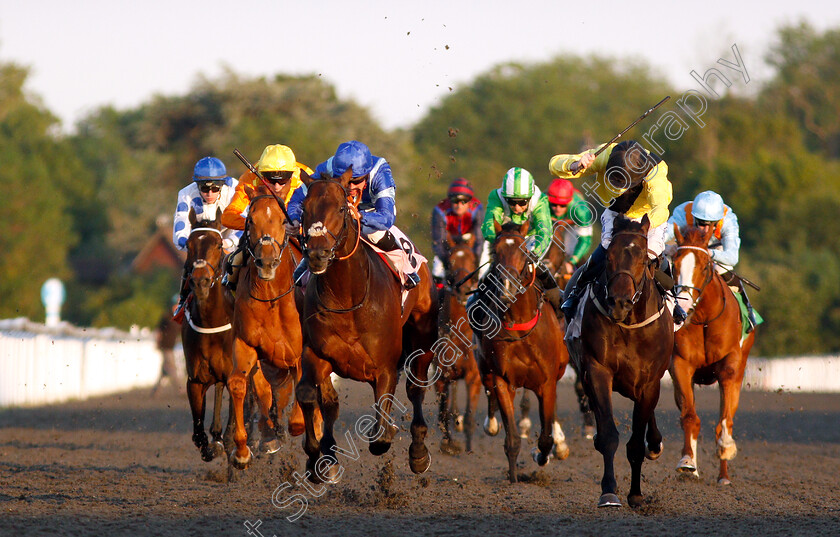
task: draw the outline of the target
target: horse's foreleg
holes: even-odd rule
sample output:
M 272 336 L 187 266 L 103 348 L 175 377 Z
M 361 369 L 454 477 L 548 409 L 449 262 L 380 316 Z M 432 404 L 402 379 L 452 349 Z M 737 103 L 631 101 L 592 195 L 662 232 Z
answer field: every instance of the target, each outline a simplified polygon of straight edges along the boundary
M 244 416 L 244 403 L 251 373 L 256 363 L 256 352 L 239 338 L 235 338 L 233 355 L 234 361 L 233 371 L 227 381 L 227 385 L 230 396 L 232 398 L 235 417 L 235 425 L 234 440 L 236 447 L 229 456 L 229 461 L 235 468 L 244 469 L 248 467 L 252 459 L 252 454 L 247 442 L 246 422 Z
M 317 435 L 318 431 L 317 427 L 322 426 L 323 433 L 320 440 L 320 451 L 323 456 L 329 457 L 336 461 L 336 441 L 334 435 L 334 426 L 339 414 L 339 402 L 338 395 L 332 383 L 331 377 L 332 369 L 330 363 L 324 360 L 314 362 L 313 373 L 318 386 L 319 400 L 319 406 L 313 414 L 313 426 Z M 320 468 L 317 463 L 314 470 L 317 481 L 337 483 L 340 476 L 340 468 L 334 464 L 327 465 L 327 469 Z
M 542 466 L 548 463 L 554 443 L 552 435 L 554 422 L 555 406 L 555 390 L 550 390 L 550 386 L 545 386 L 542 391 L 536 393 L 538 404 L 539 416 L 541 428 L 538 440 L 537 450 L 533 454 L 534 459 L 537 464 Z
M 305 424 L 302 410 L 300 405 L 295 398 L 293 401 L 293 405 L 288 418 L 288 429 L 291 436 L 298 436 L 304 433 L 305 429 Z M 299 383 L 301 375 L 301 368 L 299 367 L 294 370 L 294 383 L 291 387 L 292 391 L 298 382 Z M 320 424 L 316 424 L 316 431 L 320 428 Z M 316 413 L 320 417 L 320 411 Z
M 262 452 L 269 454 L 277 452 L 282 446 L 277 434 L 277 413 L 283 409 L 275 405 L 274 390 L 273 386 L 281 382 L 279 378 L 280 373 L 276 368 L 262 361 L 253 376 L 253 386 L 260 407 L 261 415 L 259 422 L 261 437 L 258 449 Z
M 406 393 L 413 406 L 413 413 L 411 427 L 412 442 L 409 448 L 409 467 L 416 474 L 424 473 L 431 466 L 431 458 L 425 443 L 425 438 L 427 434 L 427 426 L 423 414 L 423 401 L 427 382 L 428 370 L 433 358 L 433 353 L 428 351 L 410 361 L 413 375 L 406 375 Z M 412 383 L 412 377 L 418 381 Z
M 472 452 L 472 437 L 475 426 L 475 414 L 478 402 L 482 389 L 482 385 L 476 367 L 467 371 L 465 378 L 465 382 L 467 386 L 467 394 L 466 409 L 464 419 L 464 431 L 466 439 L 466 452 Z
M 681 454 L 681 458 L 677 466 L 677 471 L 699 477 L 697 443 L 701 425 L 700 420 L 696 412 L 693 385 L 693 377 L 695 369 L 690 363 L 675 353 L 672 359 L 670 374 L 673 381 L 675 402 L 680 412 L 680 424 L 684 433 L 684 443 Z
M 316 483 L 332 479 L 334 465 L 328 465 L 330 469 L 327 476 L 321 475 L 317 464 L 322 452 L 334 456 L 330 451 L 335 444 L 333 433 L 333 426 L 338 414 L 338 399 L 330 379 L 331 365 L 320 357 L 308 346 L 304 346 L 301 358 L 301 377 L 295 388 L 296 399 L 302 410 L 305 427 L 305 434 L 303 448 L 308 457 L 306 464 L 306 475 L 309 480 Z M 323 441 L 328 447 L 321 448 Z
M 527 390 L 523 390 L 520 402 L 520 419 L 518 423 L 518 427 L 520 431 L 520 437 L 524 439 L 528 438 L 532 424 L 530 417 L 530 399 Z
M 202 459 L 207 462 L 211 461 L 213 457 L 211 452 L 208 448 L 208 439 L 204 429 L 204 419 L 206 407 L 205 396 L 208 387 L 196 380 L 188 380 L 187 385 L 187 393 L 192 415 L 193 429 L 192 441 L 201 452 Z
M 660 383 L 656 381 L 648 386 L 642 394 L 639 400 L 634 403 L 632 423 L 632 434 L 626 445 L 627 457 L 631 467 L 631 483 L 628 498 L 628 504 L 632 507 L 642 506 L 643 498 L 641 491 L 641 468 L 646 455 L 645 438 L 646 429 L 651 421 L 653 413 L 659 397 Z
M 509 464 L 509 478 L 511 483 L 517 483 L 516 468 L 516 461 L 521 445 L 521 439 L 518 433 L 515 417 L 514 402 L 515 392 L 515 388 L 507 383 L 505 380 L 497 376 L 495 379 L 496 390 L 495 390 L 506 434 L 504 448 Z
M 728 461 L 733 459 L 737 453 L 737 446 L 733 438 L 734 416 L 738 407 L 743 374 L 739 374 L 727 364 L 718 374 L 718 378 L 720 397 L 720 421 L 716 427 L 716 437 L 717 455 L 720 461 L 718 484 L 727 485 L 731 483 L 728 472 Z M 732 356 L 728 356 L 725 360 L 729 360 Z
M 458 454 L 461 450 L 460 446 L 452 439 L 450 426 L 452 414 L 452 400 L 451 393 L 456 383 L 455 381 L 436 381 L 436 390 L 438 394 L 439 411 L 438 420 L 443 436 L 440 447 L 441 452 L 452 455 Z
M 611 396 L 612 388 L 612 374 L 591 359 L 590 371 L 584 384 L 595 414 L 596 424 L 596 434 L 594 438 L 594 448 L 602 454 L 604 465 L 604 471 L 601 482 L 602 493 L 598 503 L 598 507 L 610 507 L 622 505 L 616 493 L 616 481 L 614 471 L 614 457 L 618 446 L 619 436 L 614 420 Z
M 588 439 L 593 439 L 595 432 L 595 418 L 590 406 L 589 399 L 584 389 L 581 376 L 573 362 L 572 367 L 575 372 L 576 376 L 574 387 L 583 421 L 583 436 Z
M 224 447 L 222 441 L 221 408 L 222 407 L 224 388 L 224 382 L 219 382 L 215 383 L 214 392 L 214 405 L 213 420 L 210 429 L 212 441 L 209 450 L 214 458 L 220 455 L 224 452 Z

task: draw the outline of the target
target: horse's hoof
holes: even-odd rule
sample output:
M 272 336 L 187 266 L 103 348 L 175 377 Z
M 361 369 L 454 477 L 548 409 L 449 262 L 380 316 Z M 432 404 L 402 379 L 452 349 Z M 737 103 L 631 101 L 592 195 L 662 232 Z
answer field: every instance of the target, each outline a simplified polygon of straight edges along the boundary
M 541 453 L 538 448 L 532 448 L 531 453 L 533 459 L 539 466 L 543 466 L 547 465 L 550 460 L 551 456 L 551 452 L 546 456 Z
M 380 456 L 388 452 L 391 446 L 391 442 L 379 441 L 374 441 L 369 444 L 369 452 L 376 456 Z
M 621 502 L 619 498 L 616 494 L 612 493 L 606 493 L 601 495 L 598 502 L 598 508 L 609 507 L 621 507 Z
M 585 439 L 594 439 L 594 438 L 596 431 L 596 427 L 592 425 L 585 425 L 583 431 L 583 435 Z
M 527 439 L 532 425 L 531 421 L 528 417 L 524 417 L 518 422 L 518 426 L 520 430 L 520 437 L 523 439 Z
M 464 416 L 459 414 L 455 417 L 454 422 L 454 429 L 458 432 L 463 432 L 464 428 Z
M 683 473 L 697 473 L 697 467 L 695 461 L 688 455 L 684 455 L 680 460 L 676 468 L 677 471 Z
M 215 440 L 208 446 L 212 454 L 213 458 L 219 457 L 225 454 L 225 447 L 223 443 L 219 440 Z
M 664 448 L 664 443 L 661 441 L 656 452 L 650 451 L 650 449 L 646 449 L 646 458 L 653 461 L 659 458 L 663 452 Z
M 214 459 L 214 455 L 212 451 L 209 447 L 210 446 L 206 446 L 202 448 L 201 447 L 200 453 L 201 451 L 201 459 L 205 462 L 210 462 Z
M 491 417 L 486 417 L 484 423 L 484 430 L 487 435 L 491 436 L 495 436 L 499 433 L 500 429 L 498 421 L 495 417 L 489 418 Z
M 280 450 L 282 445 L 279 439 L 276 438 L 266 442 L 261 442 L 259 449 L 261 453 L 266 454 L 271 454 L 275 453 Z
M 305 432 L 305 424 L 293 424 L 289 423 L 288 430 L 289 434 L 293 437 L 299 436 Z
M 643 495 L 639 494 L 633 495 L 628 495 L 628 505 L 633 508 L 641 507 L 644 503 L 644 499 Z
M 445 454 L 450 455 L 456 455 L 461 453 L 462 451 L 461 445 L 452 440 L 444 439 L 440 445 L 440 451 Z
M 726 461 L 734 459 L 737 454 L 737 447 L 734 442 L 724 446 L 718 445 L 718 459 Z
M 718 479 L 717 484 L 721 486 L 726 486 L 731 485 L 731 481 L 727 478 L 723 477 Z
M 416 458 L 409 458 L 409 465 L 412 472 L 416 474 L 421 474 L 426 472 L 430 468 L 431 464 L 431 457 L 427 450 L 425 457 Z
M 243 470 L 247 469 L 250 465 L 253 458 L 253 454 L 249 447 L 247 456 L 242 458 L 238 457 L 235 449 L 231 454 L 229 458 L 229 463 L 234 467 L 239 470 Z
M 554 456 L 559 460 L 564 460 L 568 458 L 570 454 L 570 449 L 566 442 L 562 442 L 554 444 L 553 451 Z

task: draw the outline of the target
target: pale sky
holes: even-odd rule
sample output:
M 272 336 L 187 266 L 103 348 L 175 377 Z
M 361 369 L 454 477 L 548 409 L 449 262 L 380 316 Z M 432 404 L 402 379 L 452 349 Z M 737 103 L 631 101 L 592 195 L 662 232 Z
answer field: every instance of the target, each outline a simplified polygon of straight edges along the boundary
M 746 2 L 710 0 L 700 2 L 612 1 L 589 2 L 488 0 L 476 1 L 337 0 L 296 2 L 259 0 L 189 2 L 174 0 L 0 0 L 0 62 L 14 61 L 32 68 L 26 88 L 62 119 L 65 129 L 98 106 L 113 105 L 122 110 L 140 105 L 156 94 L 185 95 L 200 76 L 216 79 L 227 66 L 241 76 L 318 74 L 335 86 L 341 98 L 351 98 L 370 109 L 385 128 L 410 126 L 449 92 L 504 61 L 542 62 L 563 54 L 599 54 L 622 58 L 643 58 L 678 89 L 696 87 L 689 71 L 706 72 L 721 57 L 733 61 L 731 46 L 736 43 L 753 83 L 768 75 L 762 59 L 778 26 L 804 19 L 821 30 L 840 26 L 840 3 L 824 0 Z

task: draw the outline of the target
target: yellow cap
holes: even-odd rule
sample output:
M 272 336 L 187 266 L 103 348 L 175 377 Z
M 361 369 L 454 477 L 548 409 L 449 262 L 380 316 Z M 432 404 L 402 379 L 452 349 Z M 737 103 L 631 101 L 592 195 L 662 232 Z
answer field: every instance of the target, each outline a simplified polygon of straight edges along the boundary
M 289 147 L 278 144 L 266 146 L 256 166 L 259 172 L 291 171 L 298 172 L 295 155 Z

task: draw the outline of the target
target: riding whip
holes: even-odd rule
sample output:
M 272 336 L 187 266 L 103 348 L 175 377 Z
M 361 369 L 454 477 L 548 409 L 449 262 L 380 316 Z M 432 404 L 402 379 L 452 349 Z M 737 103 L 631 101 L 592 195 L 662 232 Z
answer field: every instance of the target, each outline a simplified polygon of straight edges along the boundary
M 757 291 L 760 291 L 760 287 L 758 285 L 744 277 L 739 274 L 735 273 L 729 266 L 723 264 L 715 260 L 711 260 L 716 264 L 727 269 L 730 272 L 734 274 L 744 283 L 751 287 Z
M 288 222 L 293 222 L 287 211 L 285 205 L 275 193 L 269 182 L 268 182 L 236 147 L 233 152 L 246 167 L 255 175 L 256 175 L 267 188 L 278 204 Z
M 593 156 L 596 157 L 602 152 L 611 144 L 620 138 L 624 134 L 634 126 L 646 117 L 664 103 L 671 97 L 667 96 L 658 103 L 648 110 L 637 119 L 618 134 L 603 146 L 595 152 Z

